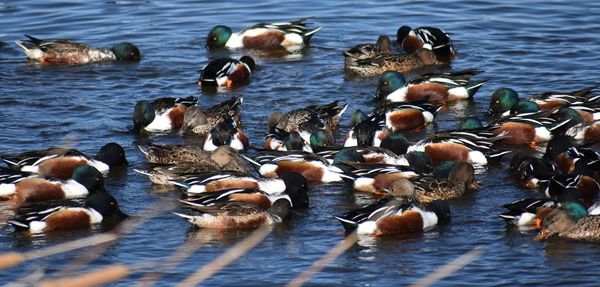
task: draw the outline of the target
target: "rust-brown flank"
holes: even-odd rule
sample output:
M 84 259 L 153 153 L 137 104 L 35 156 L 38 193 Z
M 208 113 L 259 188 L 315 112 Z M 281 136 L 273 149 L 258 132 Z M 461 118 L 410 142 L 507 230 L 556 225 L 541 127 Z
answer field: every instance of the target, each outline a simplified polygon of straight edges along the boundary
M 271 49 L 281 47 L 281 43 L 285 40 L 285 36 L 283 32 L 271 31 L 273 32 L 268 32 L 261 35 L 256 36 L 252 37 L 243 37 L 243 44 L 245 48 L 264 49 Z
M 414 36 L 410 35 L 403 40 L 403 41 L 402 45 L 404 50 L 409 54 L 414 52 L 423 46 L 423 43 Z
M 82 159 L 78 159 L 69 157 L 60 157 L 58 158 L 54 158 L 43 161 L 39 166 L 39 172 L 42 176 L 46 177 L 50 177 L 65 180 L 71 178 L 73 171 L 78 167 L 86 164 L 86 160 Z
M 391 125 L 394 132 L 397 131 L 410 130 L 425 126 L 425 120 L 421 111 L 411 108 L 406 108 L 408 109 L 403 109 L 392 112 L 388 117 L 389 125 Z
M 529 144 L 535 141 L 535 128 L 528 124 L 516 122 L 508 122 L 501 124 L 498 128 L 494 129 L 493 134 L 497 135 L 503 132 L 507 132 L 506 138 L 502 139 L 502 143 L 507 144 Z
M 375 153 L 371 154 L 367 154 L 363 155 L 364 162 L 367 163 L 384 163 L 384 155 L 379 153 Z
M 580 195 L 580 201 L 585 205 L 589 206 L 593 204 L 594 200 L 600 191 L 600 187 L 598 183 L 592 178 L 588 176 L 582 176 L 577 184 L 577 189 Z
M 240 129 L 237 129 L 237 135 L 239 139 L 242 143 L 244 147 L 245 147 L 249 146 L 249 142 L 247 137 L 244 132 Z
M 416 211 L 409 210 L 400 215 L 396 215 L 387 217 L 380 220 L 377 224 L 378 229 L 375 235 L 379 236 L 389 234 L 410 233 L 419 232 L 423 231 L 423 220 L 420 213 Z
M 44 201 L 56 199 L 64 199 L 64 193 L 58 183 L 52 183 L 44 179 L 38 178 L 31 178 L 21 181 L 16 184 L 16 200 L 21 203 L 28 201 Z
M 374 187 L 376 192 L 372 192 L 374 193 L 383 195 L 388 193 L 383 191 L 390 187 L 392 183 L 399 179 L 406 178 L 407 178 L 404 173 L 400 172 L 396 172 L 394 173 L 380 174 L 375 177 Z
M 84 53 L 58 53 L 46 52 L 44 56 L 41 58 L 40 63 L 43 64 L 84 64 L 90 60 L 82 54 Z
M 187 111 L 187 106 L 183 105 L 179 105 L 170 110 L 168 115 L 171 121 L 171 128 L 174 129 L 178 129 L 182 127 L 183 123 L 183 119 L 186 109 Z
M 239 193 L 237 194 L 232 194 L 229 198 L 233 201 L 235 201 L 251 203 L 265 210 L 271 207 L 271 202 L 267 196 L 263 194 L 257 194 L 259 193 L 251 194 L 247 194 Z
M 561 172 L 568 174 L 570 174 L 574 173 L 575 169 L 574 163 L 573 159 L 566 157 L 565 153 L 560 153 L 555 160 L 555 162 Z
M 594 122 L 594 118 L 593 114 L 582 110 L 579 110 L 577 111 L 583 119 L 585 123 L 590 123 Z
M 255 189 L 259 188 L 258 184 L 255 180 L 237 179 L 222 179 L 224 180 L 219 180 L 208 183 L 205 187 L 206 192 L 212 192 L 225 190 L 230 189 L 238 189 L 255 188 Z
M 279 168 L 276 171 L 278 175 L 280 175 L 285 172 L 295 172 L 299 173 L 305 177 L 309 181 L 321 181 L 323 177 L 324 172 L 320 168 L 313 166 L 311 163 L 305 162 L 279 161 L 277 164 Z
M 236 69 L 233 73 L 228 76 L 227 85 L 228 87 L 232 87 L 240 85 L 242 85 L 248 82 L 249 80 L 250 73 L 249 72 L 244 64 L 241 63 L 237 65 Z
M 431 157 L 433 162 L 437 164 L 438 163 L 445 161 L 468 162 L 469 154 L 468 148 L 463 145 L 456 143 L 433 143 L 425 146 L 425 152 Z
M 45 221 L 47 225 L 44 231 L 52 230 L 57 229 L 72 229 L 86 227 L 90 225 L 90 217 L 86 212 L 78 210 L 74 210 L 65 209 L 56 212 L 49 216 Z
M 443 85 L 436 83 L 423 83 L 421 84 L 413 85 L 408 88 L 406 98 L 407 96 L 407 101 L 417 101 L 424 100 L 428 97 L 428 101 L 444 101 L 448 100 L 448 89 Z
M 214 226 L 210 226 L 213 228 L 220 229 L 254 229 L 267 222 L 267 216 L 263 213 L 256 213 L 240 216 L 234 216 L 222 214 L 217 216 Z
M 537 105 L 541 108 L 539 109 L 545 111 L 545 110 L 549 110 L 558 107 L 562 107 L 568 105 L 568 103 L 564 101 L 560 100 L 549 100 Z
M 592 142 L 600 142 L 600 124 L 595 124 L 587 129 L 584 134 L 584 137 L 585 141 Z

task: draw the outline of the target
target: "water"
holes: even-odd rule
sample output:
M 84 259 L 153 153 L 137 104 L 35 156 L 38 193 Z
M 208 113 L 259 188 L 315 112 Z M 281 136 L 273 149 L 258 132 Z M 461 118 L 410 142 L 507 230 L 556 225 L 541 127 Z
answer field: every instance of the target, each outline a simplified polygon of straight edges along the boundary
M 11 152 L 44 148 L 64 142 L 75 142 L 78 149 L 94 154 L 103 143 L 116 141 L 125 147 L 130 165 L 128 170 L 108 177 L 107 188 L 119 201 L 125 212 L 135 215 L 161 199 L 172 201 L 180 197 L 178 193 L 152 186 L 147 178 L 133 173 L 132 168 L 143 168 L 147 165 L 136 145 L 148 140 L 131 135 L 131 115 L 136 101 L 168 96 L 199 96 L 202 106 L 209 106 L 234 96 L 244 96 L 243 121 L 252 144 L 262 145 L 268 113 L 338 100 L 350 103 L 349 109 L 371 109 L 377 78 L 360 79 L 344 75 L 341 52 L 354 44 L 374 41 L 379 34 L 394 35 L 400 25 L 441 27 L 451 33 L 460 57 L 451 65 L 453 70 L 476 68 L 486 71 L 480 78 L 490 78 L 472 101 L 460 103 L 442 111 L 435 125 L 410 137 L 419 138 L 435 129 L 454 128 L 460 118 L 473 114 L 483 115 L 492 91 L 501 86 L 512 87 L 524 95 L 551 90 L 573 90 L 598 83 L 597 64 L 600 60 L 599 16 L 600 3 L 591 1 L 513 2 L 498 4 L 469 1 L 398 2 L 360 1 L 341 3 L 264 1 L 259 4 L 236 1 L 202 2 L 181 1 L 98 1 L 84 2 L 16 1 L 0 2 L 0 96 L 0 152 Z M 503 211 L 500 205 L 535 193 L 516 188 L 507 174 L 505 163 L 493 166 L 478 176 L 484 187 L 481 191 L 451 202 L 453 217 L 451 224 L 417 235 L 387 238 L 357 244 L 310 281 L 310 285 L 396 286 L 410 284 L 477 245 L 485 251 L 481 258 L 442 281 L 438 285 L 597 285 L 600 245 L 572 242 L 534 242 L 532 233 L 523 233 L 510 229 L 495 215 Z M 310 209 L 297 213 L 289 224 L 277 227 L 263 242 L 240 259 L 205 282 L 205 286 L 257 286 L 269 284 L 282 285 L 304 270 L 343 238 L 343 228 L 332 216 L 371 201 L 370 196 L 353 194 L 344 184 L 312 185 Z M 253 54 L 261 68 L 249 86 L 216 94 L 204 94 L 195 84 L 199 69 L 212 57 L 203 47 L 205 36 L 213 25 L 227 24 L 236 30 L 255 22 L 288 20 L 312 15 L 314 25 L 324 27 L 301 57 L 276 58 Z M 190 228 L 188 223 L 165 210 L 101 253 L 99 259 L 84 268 L 89 270 L 117 263 L 131 264 L 168 257 L 175 248 L 195 238 L 205 239 L 209 242 L 175 269 L 167 271 L 160 284 L 166 286 L 178 282 L 246 236 L 247 232 L 224 234 Z M 82 66 L 41 66 L 28 64 L 13 40 L 24 38 L 23 34 L 49 38 L 72 38 L 100 47 L 109 47 L 121 41 L 129 41 L 139 46 L 144 56 L 139 64 L 106 63 Z M 32 250 L 97 233 L 102 230 L 84 230 L 29 238 L 5 230 L 0 233 L 0 252 Z M 63 265 L 84 254 L 99 251 L 85 249 L 30 262 L 9 270 L 0 271 L 0 282 L 12 282 L 44 266 L 47 275 L 56 275 Z M 152 142 L 181 143 L 176 136 L 154 136 Z M 141 277 L 137 274 L 120 281 L 116 285 L 129 286 Z M 341 120 L 345 126 L 350 119 L 348 111 Z M 239 57 L 243 51 L 233 51 L 232 56 Z

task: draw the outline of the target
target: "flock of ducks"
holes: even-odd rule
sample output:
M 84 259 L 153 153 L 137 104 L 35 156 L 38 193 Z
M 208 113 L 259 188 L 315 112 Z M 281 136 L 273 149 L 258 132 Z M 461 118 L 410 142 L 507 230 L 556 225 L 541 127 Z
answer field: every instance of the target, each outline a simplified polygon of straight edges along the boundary
M 433 65 L 447 67 L 457 54 L 449 35 L 437 27 L 398 28 L 395 44 L 388 36 L 380 36 L 376 43 L 359 44 L 343 53 L 345 70 L 360 76 L 381 76 L 373 99 L 377 103 L 371 112 L 353 111 L 351 125 L 342 146 L 336 144 L 340 118 L 349 105 L 337 101 L 283 112 L 274 112 L 269 117 L 264 146 L 254 158 L 248 157 L 249 141 L 242 129 L 242 98 L 235 97 L 211 107 L 201 107 L 196 97 L 151 99 L 137 102 L 133 114 L 134 134 L 170 133 L 199 136 L 203 139 L 201 146 L 148 144 L 139 147 L 150 165 L 150 169 L 134 171 L 147 176 L 154 184 L 171 186 L 183 192 L 182 211 L 173 213 L 202 228 L 228 229 L 249 228 L 288 221 L 296 209 L 309 208 L 308 182 L 344 182 L 356 191 L 373 194 L 373 203 L 336 216 L 346 231 L 375 236 L 423 231 L 450 221 L 451 213 L 447 201 L 482 188 L 475 178 L 475 168 L 485 168 L 489 163 L 511 153 L 513 145 L 526 146 L 530 152 L 513 154 L 508 170 L 522 188 L 541 189 L 540 198 L 527 198 L 504 205 L 507 211 L 500 215 L 508 224 L 540 231 L 535 239 L 542 240 L 553 236 L 584 240 L 600 240 L 600 205 L 596 202 L 600 187 L 600 155 L 589 145 L 600 141 L 600 98 L 591 87 L 571 92 L 548 92 L 523 99 L 511 88 L 500 88 L 492 94 L 488 111 L 490 121 L 485 125 L 476 117 L 464 118 L 454 130 L 438 131 L 417 142 L 410 143 L 401 132 L 419 130 L 435 121 L 438 111 L 453 108 L 446 103 L 470 99 L 488 79 L 471 80 L 481 72 L 471 70 L 424 74 L 407 80 L 402 73 Z M 112 168 L 125 166 L 127 162 L 123 147 L 109 142 L 93 157 L 73 149 L 56 148 L 0 156 L 8 166 L 0 170 L 0 197 L 6 198 L 15 214 L 9 221 L 16 229 L 36 233 L 59 229 L 76 228 L 127 217 L 104 186 L 103 176 Z M 235 33 L 227 26 L 215 26 L 206 38 L 207 49 L 240 49 L 281 50 L 290 53 L 299 53 L 321 28 L 308 28 L 305 18 L 293 22 L 256 24 Z M 29 59 L 44 64 L 82 64 L 104 61 L 140 61 L 140 50 L 131 43 L 119 43 L 109 50 L 67 40 L 44 40 L 28 36 L 28 42 L 17 41 Z M 257 66 L 253 58 L 245 55 L 239 59 L 223 58 L 211 61 L 203 69 L 197 83 L 204 89 L 233 88 L 249 84 Z M 535 148 L 547 143 L 545 153 L 538 158 Z

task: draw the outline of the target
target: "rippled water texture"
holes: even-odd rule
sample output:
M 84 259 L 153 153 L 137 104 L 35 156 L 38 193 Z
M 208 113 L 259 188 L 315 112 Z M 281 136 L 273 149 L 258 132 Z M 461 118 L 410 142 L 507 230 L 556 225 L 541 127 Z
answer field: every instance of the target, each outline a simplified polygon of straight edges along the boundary
M 262 145 L 268 113 L 338 100 L 350 103 L 349 111 L 356 109 L 371 110 L 376 78 L 355 78 L 344 75 L 342 51 L 355 44 L 374 41 L 379 34 L 394 35 L 400 25 L 440 27 L 451 33 L 459 54 L 452 70 L 476 68 L 486 72 L 478 78 L 490 78 L 471 102 L 461 103 L 441 112 L 436 125 L 411 137 L 419 138 L 435 129 L 454 128 L 458 119 L 474 113 L 482 116 L 492 91 L 501 86 L 512 87 L 524 95 L 551 90 L 572 90 L 599 83 L 598 66 L 600 59 L 600 1 L 512 2 L 497 4 L 468 1 L 411 1 L 403 2 L 357 1 L 340 3 L 263 1 L 257 4 L 234 1 L 203 3 L 183 1 L 68 1 L 0 1 L 0 153 L 40 149 L 64 142 L 75 142 L 78 149 L 94 154 L 107 141 L 116 141 L 125 147 L 130 165 L 129 171 L 109 176 L 107 187 L 118 199 L 124 211 L 134 216 L 160 199 L 175 200 L 180 194 L 152 186 L 147 178 L 133 173 L 132 168 L 144 168 L 147 164 L 135 146 L 146 139 L 131 135 L 131 115 L 136 100 L 173 96 L 199 96 L 201 105 L 209 106 L 235 95 L 244 96 L 243 120 L 252 144 Z M 484 186 L 481 191 L 451 203 L 453 218 L 451 224 L 420 235 L 390 238 L 357 244 L 310 281 L 310 285 L 347 286 L 396 286 L 411 283 L 476 246 L 482 247 L 484 252 L 481 258 L 442 281 L 439 285 L 597 285 L 600 268 L 600 245 L 572 242 L 535 242 L 532 234 L 509 230 L 498 216 L 502 204 L 534 193 L 516 188 L 507 174 L 505 162 L 477 176 Z M 315 261 L 343 238 L 343 228 L 332 216 L 370 201 L 369 196 L 355 195 L 342 184 L 315 185 L 311 190 L 311 209 L 296 214 L 290 224 L 278 227 L 255 249 L 205 282 L 206 286 L 245 286 L 286 283 Z M 213 25 L 227 24 L 236 30 L 255 22 L 288 20 L 312 15 L 314 26 L 323 26 L 301 58 L 270 58 L 255 54 L 262 69 L 254 76 L 250 85 L 228 92 L 205 95 L 195 84 L 199 69 L 212 57 L 203 47 L 205 36 Z M 129 264 L 167 257 L 177 247 L 198 237 L 209 242 L 176 269 L 168 271 L 161 284 L 166 286 L 178 282 L 243 238 L 247 233 L 221 234 L 209 231 L 191 229 L 188 223 L 165 210 L 106 250 L 86 270 L 117 263 Z M 13 41 L 24 38 L 23 33 L 45 38 L 71 38 L 104 48 L 125 40 L 137 44 L 145 57 L 139 64 L 105 64 L 42 67 L 28 63 Z M 88 230 L 28 238 L 5 231 L 0 232 L 0 252 L 32 250 L 99 232 Z M 30 262 L 13 269 L 0 271 L 0 282 L 12 282 L 43 266 L 48 275 L 55 275 L 65 263 L 94 250 L 86 249 Z M 172 136 L 156 136 L 150 140 L 166 143 L 180 143 L 182 139 Z M 139 280 L 138 274 L 117 283 L 126 287 Z M 344 134 L 349 118 L 348 111 L 342 119 Z M 243 51 L 233 51 L 232 56 L 239 57 Z

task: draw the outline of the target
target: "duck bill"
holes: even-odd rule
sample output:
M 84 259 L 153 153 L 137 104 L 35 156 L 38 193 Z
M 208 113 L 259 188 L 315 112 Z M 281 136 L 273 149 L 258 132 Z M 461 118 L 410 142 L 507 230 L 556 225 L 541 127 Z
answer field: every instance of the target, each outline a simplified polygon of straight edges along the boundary
M 116 209 L 118 210 L 114 213 L 113 217 L 118 220 L 123 220 L 128 218 L 130 216 L 126 214 L 119 209 Z
M 482 185 L 476 181 L 474 181 L 467 185 L 468 190 L 472 191 L 476 191 L 482 188 Z

